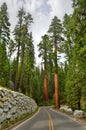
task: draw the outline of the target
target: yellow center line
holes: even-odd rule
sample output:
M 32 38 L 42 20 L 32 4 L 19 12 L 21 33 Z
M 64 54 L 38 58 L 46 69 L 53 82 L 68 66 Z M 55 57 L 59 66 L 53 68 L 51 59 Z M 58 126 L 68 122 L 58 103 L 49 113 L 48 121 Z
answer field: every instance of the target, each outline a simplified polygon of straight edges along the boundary
M 50 114 L 46 109 L 45 111 L 47 112 L 49 119 L 49 130 L 54 130 L 54 126 L 53 121 Z

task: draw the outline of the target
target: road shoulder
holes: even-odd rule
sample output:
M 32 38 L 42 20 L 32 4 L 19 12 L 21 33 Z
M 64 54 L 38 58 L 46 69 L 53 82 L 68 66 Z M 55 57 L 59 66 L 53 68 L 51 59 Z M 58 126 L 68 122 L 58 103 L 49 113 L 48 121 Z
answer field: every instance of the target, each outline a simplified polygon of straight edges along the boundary
M 75 121 L 81 124 L 82 125 L 86 126 L 86 117 L 84 118 L 77 118 L 72 115 L 69 115 L 69 114 L 56 109 L 50 108 L 50 110 L 51 110 L 58 113 L 62 114 L 67 117 L 73 120 L 74 121 Z

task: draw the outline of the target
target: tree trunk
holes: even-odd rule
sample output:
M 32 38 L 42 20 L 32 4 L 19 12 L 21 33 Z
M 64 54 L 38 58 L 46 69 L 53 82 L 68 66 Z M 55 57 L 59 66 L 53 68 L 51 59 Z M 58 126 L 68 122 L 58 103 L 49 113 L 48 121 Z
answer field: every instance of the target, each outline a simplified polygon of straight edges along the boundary
M 48 88 L 47 77 L 46 70 L 44 73 L 44 101 L 48 101 Z
M 59 109 L 60 106 L 59 93 L 58 78 L 58 70 L 57 57 L 57 49 L 58 51 L 57 46 L 57 38 L 55 36 L 54 47 L 55 51 L 54 49 L 55 57 L 55 61 L 54 59 L 55 67 L 54 79 L 55 91 L 55 108 Z
M 25 45 L 23 45 L 22 52 L 22 58 L 21 65 L 20 76 L 19 87 L 22 91 L 22 87 L 21 89 L 22 86 L 22 83 L 24 70 L 24 55 L 25 49 Z
M 20 48 L 20 44 L 19 42 L 17 55 L 16 66 L 16 74 L 15 79 L 14 90 L 17 90 L 18 86 L 17 88 L 18 80 L 18 68 L 19 58 Z
M 54 75 L 54 79 L 55 91 L 55 96 L 54 94 L 55 98 L 54 96 L 55 100 L 54 98 L 55 102 L 55 108 L 57 108 L 57 110 L 60 106 L 59 97 L 59 93 L 58 80 L 58 74 L 56 72 Z

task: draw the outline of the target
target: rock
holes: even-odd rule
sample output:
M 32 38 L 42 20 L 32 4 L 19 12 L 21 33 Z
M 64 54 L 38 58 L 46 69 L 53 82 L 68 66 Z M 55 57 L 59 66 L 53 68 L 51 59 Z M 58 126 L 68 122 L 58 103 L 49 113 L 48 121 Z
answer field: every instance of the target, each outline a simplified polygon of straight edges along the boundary
M 73 114 L 73 112 L 71 108 L 68 108 L 67 111 L 69 114 Z
M 18 93 L 16 92 L 14 93 L 12 93 L 12 94 L 14 98 L 17 97 Z
M 0 126 L 1 124 L 2 123 L 6 120 L 7 116 L 4 112 L 1 117 L 0 115 Z
M 2 115 L 3 111 L 4 110 L 0 108 L 0 117 Z
M 4 102 L 3 109 L 4 112 L 8 112 L 9 110 L 10 105 L 9 102 L 5 101 L 7 102 Z
M 74 116 L 77 117 L 84 117 L 85 115 L 85 113 L 81 110 L 75 110 L 74 112 Z
M 0 108 L 3 108 L 3 102 L 0 101 Z
M 69 114 L 73 114 L 73 113 L 72 109 L 67 106 L 62 106 L 61 105 L 60 110 L 68 113 Z
M 60 110 L 67 111 L 68 107 L 69 106 L 62 106 L 61 105 Z
M 16 109 L 16 105 L 15 107 L 11 108 L 10 112 L 11 114 L 15 114 L 17 110 Z
M 2 90 L 1 89 L 0 94 L 1 98 L 5 97 L 4 96 L 4 94 Z
M 11 119 L 12 116 L 10 112 L 7 114 L 7 119 Z
M 35 111 L 37 107 L 37 105 L 35 101 L 29 97 L 24 95 L 25 94 L 23 94 L 16 92 L 5 89 L 0 87 L 0 126 L 1 128 L 3 123 L 4 125 L 4 122 L 8 120 L 11 121 L 15 120 L 15 119 L 20 117 L 24 114 L 30 113 Z

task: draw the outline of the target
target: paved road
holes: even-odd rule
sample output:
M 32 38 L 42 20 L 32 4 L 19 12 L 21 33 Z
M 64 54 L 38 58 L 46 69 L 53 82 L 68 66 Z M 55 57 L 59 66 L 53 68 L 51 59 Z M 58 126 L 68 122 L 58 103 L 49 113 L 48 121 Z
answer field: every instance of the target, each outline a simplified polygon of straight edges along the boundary
M 18 126 L 11 130 L 86 130 L 86 126 L 82 125 L 79 125 L 81 124 L 73 120 L 69 117 L 64 114 L 63 114 L 59 112 L 52 111 L 49 107 L 43 107 L 45 108 L 41 108 L 37 114 L 35 116 L 28 120 L 24 122 Z

